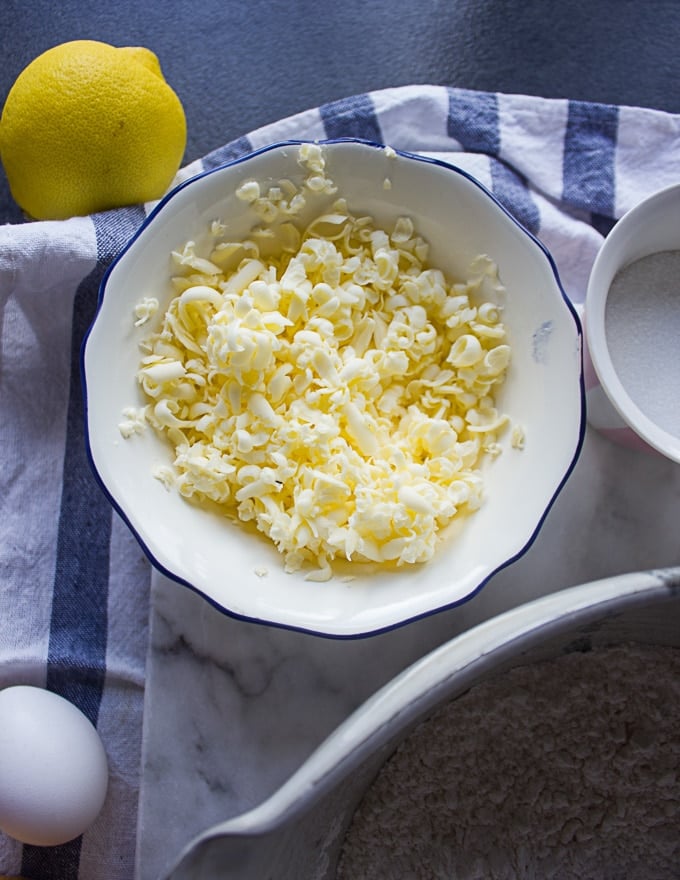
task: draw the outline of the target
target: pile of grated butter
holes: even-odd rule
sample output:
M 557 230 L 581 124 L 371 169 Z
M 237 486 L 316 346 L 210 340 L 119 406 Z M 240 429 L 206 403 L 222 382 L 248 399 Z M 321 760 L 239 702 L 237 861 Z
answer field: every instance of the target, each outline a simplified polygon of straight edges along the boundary
M 335 194 L 334 184 L 326 175 L 323 148 L 304 143 L 297 157 L 307 176 L 302 190 L 283 180 L 262 194 L 259 182 L 247 181 L 237 192 L 260 221 L 246 242 L 219 240 L 225 227 L 217 221 L 212 227 L 215 244 L 208 258 L 197 255 L 193 241 L 174 254 L 178 274 L 173 280 L 176 292 L 157 331 L 144 341 L 138 378 L 147 401 L 142 418 L 168 439 L 175 453 L 172 467 L 161 468 L 155 475 L 189 499 L 220 504 L 229 516 L 255 524 L 282 552 L 287 572 L 308 568 L 310 579 L 330 578 L 334 558 L 365 562 L 422 563 L 433 557 L 439 531 L 456 517 L 478 509 L 484 490 L 479 468 L 484 455 L 499 453 L 498 437 L 509 419 L 495 407 L 494 392 L 503 381 L 511 354 L 497 304 L 502 290 L 494 263 L 482 256 L 475 261 L 465 283 L 452 283 L 427 263 L 428 247 L 405 216 L 389 230 L 378 229 L 370 216 L 355 216 L 342 198 L 302 229 L 294 221 L 310 196 Z M 153 315 L 155 301 L 144 299 L 137 305 L 135 324 L 142 325 Z M 126 434 L 134 433 L 139 425 L 128 420 Z

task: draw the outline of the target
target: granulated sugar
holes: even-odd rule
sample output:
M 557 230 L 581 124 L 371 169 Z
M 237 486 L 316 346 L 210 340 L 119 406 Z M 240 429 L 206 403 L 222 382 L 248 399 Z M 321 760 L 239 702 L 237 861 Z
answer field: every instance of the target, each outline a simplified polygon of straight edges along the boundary
M 548 880 L 663 880 L 680 877 L 680 649 L 628 645 L 565 655 L 551 661 L 520 667 L 476 687 L 439 709 L 406 739 L 382 769 L 354 815 L 343 846 L 336 880 Z
M 609 290 L 605 314 L 606 339 L 613 367 L 631 399 L 648 418 L 672 435 L 680 437 L 680 330 L 680 249 L 648 255 L 632 263 L 617 274 Z

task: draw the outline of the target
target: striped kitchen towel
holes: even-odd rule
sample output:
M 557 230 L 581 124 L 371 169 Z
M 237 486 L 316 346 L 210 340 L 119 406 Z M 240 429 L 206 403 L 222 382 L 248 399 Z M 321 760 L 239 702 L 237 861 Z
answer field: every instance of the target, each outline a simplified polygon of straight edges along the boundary
M 0 226 L 0 591 L 0 687 L 23 683 L 48 687 L 74 701 L 99 728 L 110 762 L 110 787 L 103 814 L 83 837 L 55 849 L 24 846 L 0 834 L 0 873 L 25 875 L 33 880 L 130 880 L 133 874 L 151 571 L 145 556 L 108 503 L 91 474 L 85 450 L 79 356 L 81 342 L 96 309 L 98 287 L 104 272 L 153 207 L 149 204 L 60 222 L 40 222 Z M 584 301 L 589 271 L 606 232 L 623 213 L 652 192 L 676 181 L 680 164 L 680 117 L 652 110 L 470 91 L 439 86 L 408 86 L 350 97 L 265 126 L 186 166 L 175 183 L 273 142 L 289 139 L 363 138 L 450 161 L 475 176 L 553 253 L 566 293 L 578 308 Z

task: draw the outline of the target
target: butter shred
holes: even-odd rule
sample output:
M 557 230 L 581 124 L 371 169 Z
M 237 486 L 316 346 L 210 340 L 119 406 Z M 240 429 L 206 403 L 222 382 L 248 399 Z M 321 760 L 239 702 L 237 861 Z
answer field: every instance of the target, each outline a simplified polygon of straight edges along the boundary
M 302 230 L 291 223 L 303 203 L 317 193 L 334 194 L 320 146 L 304 144 L 298 160 L 308 169 L 305 192 L 297 192 L 285 180 L 267 190 L 247 180 L 238 194 L 275 235 L 282 246 L 267 254 L 256 232 L 245 242 L 225 241 L 221 223 L 212 224 L 218 238 L 209 254 L 199 255 L 192 241 L 176 254 L 175 295 L 166 310 L 159 330 L 146 338 L 138 378 L 146 400 L 145 419 L 168 440 L 173 452 L 173 487 L 188 499 L 219 504 L 231 518 L 253 523 L 282 553 L 287 571 L 308 569 L 313 580 L 329 578 L 333 560 L 403 564 L 424 563 L 433 556 L 441 530 L 456 517 L 475 512 L 483 500 L 482 462 L 486 453 L 495 450 L 509 419 L 495 407 L 495 393 L 504 380 L 511 353 L 501 315 L 502 288 L 493 261 L 479 256 L 464 281 L 452 281 L 427 261 L 428 246 L 405 216 L 388 229 L 380 229 L 369 216 L 355 216 L 341 197 Z

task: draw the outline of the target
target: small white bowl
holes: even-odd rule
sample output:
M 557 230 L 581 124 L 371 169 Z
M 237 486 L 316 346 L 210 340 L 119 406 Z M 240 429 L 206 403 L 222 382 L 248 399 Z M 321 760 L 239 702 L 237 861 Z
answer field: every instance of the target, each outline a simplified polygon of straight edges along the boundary
M 154 465 L 171 462 L 171 449 L 151 429 L 124 441 L 119 430 L 124 408 L 143 405 L 137 379 L 141 330 L 133 326 L 133 309 L 144 295 L 160 298 L 159 320 L 172 294 L 170 253 L 192 238 L 200 246 L 213 219 L 228 220 L 234 240 L 247 237 L 253 224 L 252 212 L 234 193 L 244 181 L 273 182 L 286 178 L 301 187 L 305 171 L 297 164 L 299 142 L 276 144 L 183 183 L 155 209 L 103 280 L 98 313 L 83 348 L 87 443 L 93 466 L 103 488 L 157 567 L 233 616 L 330 636 L 349 637 L 381 631 L 467 600 L 499 569 L 526 551 L 575 463 L 583 439 L 584 419 L 580 323 L 561 288 L 555 265 L 546 250 L 476 181 L 454 166 L 361 142 L 344 140 L 324 143 L 328 176 L 337 184 L 338 193 L 316 203 L 318 211 L 342 195 L 354 212 L 368 213 L 383 228 L 406 213 L 431 247 L 429 262 L 454 277 L 465 273 L 475 255 L 488 254 L 497 264 L 507 295 L 503 317 L 512 351 L 512 362 L 497 406 L 526 431 L 526 445 L 522 451 L 508 446 L 484 472 L 487 500 L 456 534 L 445 535 L 433 559 L 427 564 L 359 572 L 352 581 L 338 577 L 322 585 L 305 579 L 305 573 L 285 574 L 280 554 L 266 538 L 241 529 L 215 513 L 191 505 L 152 476 Z
M 283 880 L 332 880 L 336 875 L 336 865 L 353 812 L 386 761 L 417 724 L 445 704 L 487 680 L 517 667 L 554 659 L 568 652 L 633 643 L 680 648 L 680 568 L 651 572 L 634 572 L 568 588 L 512 609 L 469 630 L 431 652 L 380 689 L 333 732 L 279 790 L 256 808 L 207 829 L 187 845 L 164 880 L 206 880 L 218 876 L 224 880 L 258 880 L 266 876 Z M 631 835 L 640 835 L 640 827 L 631 827 Z M 561 699 L 558 687 L 554 699 Z
M 631 307 L 631 295 L 612 297 L 613 284 L 639 260 L 670 251 L 677 252 L 680 260 L 680 183 L 654 193 L 629 211 L 619 220 L 607 237 L 593 265 L 588 285 L 585 309 L 585 336 L 594 374 L 588 381 L 588 417 L 591 425 L 612 439 L 629 447 L 659 452 L 674 461 L 680 462 L 680 434 L 659 423 L 659 414 L 667 401 L 668 413 L 678 413 L 677 378 L 680 374 L 680 351 L 675 330 L 680 327 L 680 282 L 676 276 L 673 283 L 678 293 L 676 308 L 669 300 L 669 289 L 656 288 L 648 275 Z

